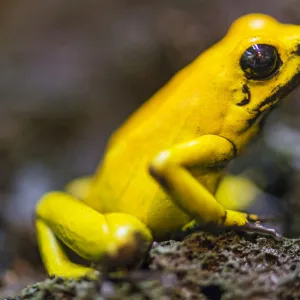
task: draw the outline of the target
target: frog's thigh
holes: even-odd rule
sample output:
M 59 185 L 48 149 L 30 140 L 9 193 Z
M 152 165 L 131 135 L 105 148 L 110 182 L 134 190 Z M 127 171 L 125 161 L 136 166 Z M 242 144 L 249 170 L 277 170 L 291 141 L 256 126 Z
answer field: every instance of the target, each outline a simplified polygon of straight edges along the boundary
M 46 268 L 50 275 L 57 275 L 71 277 L 76 277 L 85 275 L 93 269 L 71 263 L 64 253 L 58 239 L 65 244 L 80 256 L 89 261 L 98 262 L 104 261 L 105 263 L 120 266 L 128 263 L 139 254 L 143 254 L 149 246 L 152 240 L 151 234 L 148 228 L 141 222 L 131 215 L 120 213 L 101 214 L 91 208 L 82 202 L 70 195 L 60 192 L 52 192 L 45 195 L 38 204 L 36 209 L 37 219 L 36 224 L 38 240 L 41 253 Z
M 150 166 L 150 173 L 166 191 L 170 195 L 172 200 L 184 211 L 191 216 L 198 222 L 210 223 L 210 222 L 228 226 L 236 225 L 243 226 L 247 221 L 247 215 L 242 213 L 227 211 L 222 206 L 215 198 L 191 173 L 189 169 L 195 167 L 199 168 L 208 166 L 212 167 L 226 162 L 235 157 L 236 154 L 234 145 L 226 139 L 219 136 L 211 135 L 204 135 L 195 140 L 190 141 L 184 144 L 175 145 L 173 148 L 159 153 Z

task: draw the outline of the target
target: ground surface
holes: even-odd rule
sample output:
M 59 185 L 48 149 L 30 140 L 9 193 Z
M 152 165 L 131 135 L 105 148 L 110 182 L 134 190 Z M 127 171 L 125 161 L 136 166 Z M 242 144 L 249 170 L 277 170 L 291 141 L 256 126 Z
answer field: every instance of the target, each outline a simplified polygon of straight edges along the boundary
M 82 279 L 78 281 L 53 278 L 26 288 L 17 297 L 9 299 L 154 299 L 288 299 L 300 299 L 300 240 L 283 239 L 282 241 L 276 241 L 272 238 L 258 234 L 251 234 L 228 232 L 215 234 L 198 232 L 188 236 L 182 241 L 171 241 L 155 244 L 150 253 L 149 263 L 145 269 L 131 272 L 121 277 L 101 277 L 97 280 Z

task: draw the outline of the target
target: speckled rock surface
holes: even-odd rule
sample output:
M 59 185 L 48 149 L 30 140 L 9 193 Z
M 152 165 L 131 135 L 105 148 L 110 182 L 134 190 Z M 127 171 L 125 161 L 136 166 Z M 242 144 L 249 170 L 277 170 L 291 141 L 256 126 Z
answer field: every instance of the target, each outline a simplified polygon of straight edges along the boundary
M 113 276 L 101 277 L 97 280 L 83 279 L 78 281 L 59 278 L 53 278 L 26 288 L 20 292 L 19 296 L 11 299 L 157 299 L 300 299 L 300 240 L 283 239 L 282 241 L 277 241 L 272 238 L 258 234 L 252 234 L 228 232 L 217 234 L 198 232 L 188 236 L 182 241 L 168 241 L 160 243 L 154 245 L 150 253 L 149 262 L 146 269 L 133 271 L 123 276 Z

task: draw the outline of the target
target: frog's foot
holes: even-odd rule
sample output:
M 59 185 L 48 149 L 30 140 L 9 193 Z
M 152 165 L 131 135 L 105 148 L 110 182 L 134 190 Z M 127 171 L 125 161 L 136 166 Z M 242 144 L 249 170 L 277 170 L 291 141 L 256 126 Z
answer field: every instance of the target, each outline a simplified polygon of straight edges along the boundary
M 123 213 L 116 213 L 102 214 L 96 211 L 67 193 L 53 192 L 45 195 L 40 201 L 37 206 L 36 212 L 37 216 L 36 225 L 38 241 L 42 258 L 49 274 L 59 276 L 70 277 L 72 278 L 85 276 L 92 272 L 95 272 L 95 269 L 75 264 L 68 259 L 60 242 L 66 245 L 81 257 L 90 262 L 101 265 L 108 271 L 116 267 L 127 267 L 138 262 L 139 256 L 141 259 L 151 245 L 152 239 L 150 231 L 141 221 L 130 215 Z
M 231 227 L 240 230 L 242 230 L 254 232 L 258 232 L 266 234 L 273 236 L 276 240 L 280 240 L 282 236 L 273 229 L 264 226 L 260 223 L 262 219 L 258 216 L 254 214 L 249 214 L 228 210 L 226 210 L 226 213 L 223 220 L 223 225 L 227 227 Z

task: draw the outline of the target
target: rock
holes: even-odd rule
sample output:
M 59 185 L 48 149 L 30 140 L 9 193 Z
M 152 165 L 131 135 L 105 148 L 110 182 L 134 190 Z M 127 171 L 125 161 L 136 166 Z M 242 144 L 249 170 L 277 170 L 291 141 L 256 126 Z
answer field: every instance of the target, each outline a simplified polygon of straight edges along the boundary
M 80 280 L 72 280 L 60 278 L 52 278 L 25 288 L 17 297 L 8 299 L 146 299 L 266 299 L 300 299 L 300 240 L 283 238 L 280 242 L 270 237 L 255 233 L 239 233 L 228 231 L 229 232 L 217 233 L 199 232 L 193 233 L 181 241 L 172 240 L 154 244 L 150 252 L 146 266 L 139 270 L 133 270 L 123 274 L 116 274 L 103 275 L 96 279 L 84 278 Z

